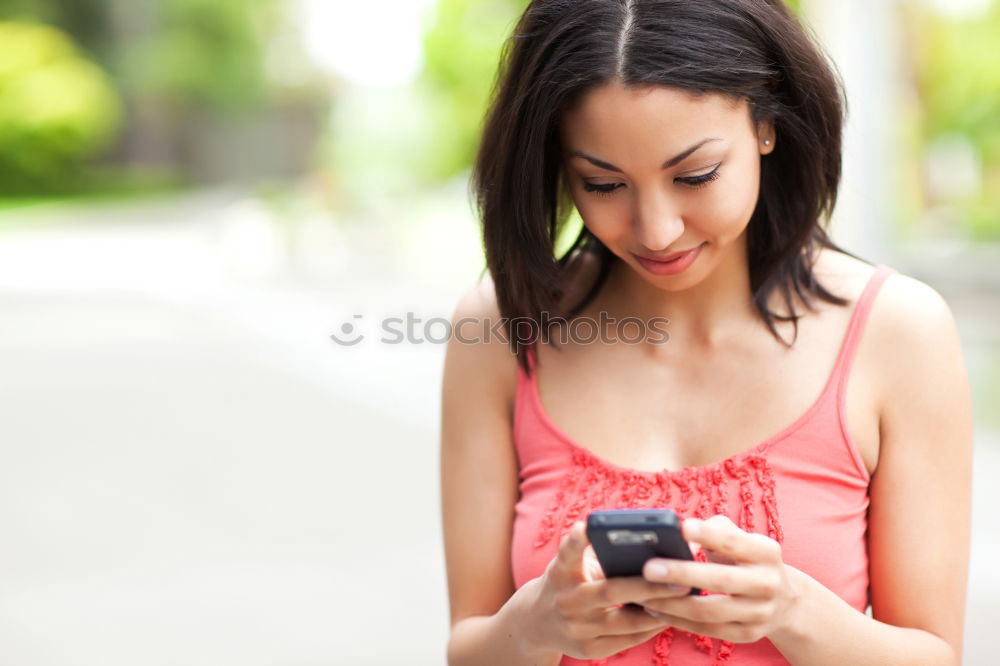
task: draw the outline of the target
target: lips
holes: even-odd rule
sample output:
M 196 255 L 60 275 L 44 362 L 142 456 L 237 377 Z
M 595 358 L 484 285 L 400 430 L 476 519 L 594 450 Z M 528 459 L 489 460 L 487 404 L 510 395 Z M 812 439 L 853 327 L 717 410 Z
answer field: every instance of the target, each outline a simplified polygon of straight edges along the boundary
M 641 255 L 637 254 L 634 256 L 650 261 L 662 263 L 666 263 L 678 259 L 699 248 L 700 245 L 689 249 L 661 256 Z
M 682 273 L 695 262 L 705 244 L 704 243 L 690 250 L 673 253 L 656 258 L 646 258 L 645 256 L 635 255 L 637 262 L 649 273 L 657 276 L 676 275 Z

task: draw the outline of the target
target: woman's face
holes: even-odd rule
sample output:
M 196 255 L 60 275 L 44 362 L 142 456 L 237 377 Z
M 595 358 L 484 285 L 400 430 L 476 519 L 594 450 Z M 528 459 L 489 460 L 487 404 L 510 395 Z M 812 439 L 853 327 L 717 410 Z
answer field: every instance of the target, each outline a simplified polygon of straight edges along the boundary
M 771 126 L 754 127 L 746 101 L 737 102 L 715 93 L 696 97 L 679 89 L 663 87 L 628 89 L 615 82 L 590 91 L 562 119 L 560 129 L 568 187 L 586 228 L 615 254 L 651 283 L 674 290 L 695 284 L 721 264 L 745 259 L 745 230 L 758 200 L 761 155 L 774 149 L 774 135 Z M 644 262 L 636 255 L 660 258 L 698 248 L 696 252 L 671 265 Z

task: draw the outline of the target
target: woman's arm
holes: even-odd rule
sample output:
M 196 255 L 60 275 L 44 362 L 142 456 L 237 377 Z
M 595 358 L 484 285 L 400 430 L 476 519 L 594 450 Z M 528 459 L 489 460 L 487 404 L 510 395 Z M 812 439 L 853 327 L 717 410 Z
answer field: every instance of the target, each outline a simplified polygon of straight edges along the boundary
M 691 632 L 744 643 L 767 637 L 791 664 L 815 666 L 850 664 L 856 666 L 897 664 L 903 666 L 960 665 L 969 548 L 972 423 L 970 392 L 957 331 L 949 308 L 935 291 L 911 278 L 896 275 L 887 280 L 872 312 L 865 340 L 880 364 L 880 459 L 871 483 L 868 534 L 872 618 L 860 612 L 810 576 L 782 562 L 780 544 L 764 535 L 743 531 L 724 516 L 683 522 L 684 537 L 711 552 L 708 563 L 651 559 L 644 572 L 650 581 L 693 586 L 725 593 L 644 603 L 673 625 Z
M 639 577 L 605 579 L 589 546 L 583 523 L 578 521 L 561 540 L 557 551 L 542 575 L 514 590 L 510 557 L 513 520 L 519 482 L 511 428 L 517 365 L 504 340 L 477 341 L 475 336 L 486 328 L 475 324 L 488 320 L 487 329 L 500 318 L 491 281 L 485 281 L 462 299 L 452 319 L 453 335 L 447 350 L 443 381 L 441 471 L 443 517 L 452 629 L 448 647 L 448 661 L 452 666 L 503 665 L 556 666 L 564 655 L 582 659 L 606 657 L 648 640 L 664 629 L 665 623 L 646 612 L 623 606 L 637 599 L 664 599 L 683 596 L 687 592 L 648 582 Z
M 513 514 L 518 492 L 518 473 L 511 432 L 511 392 L 516 380 L 514 358 L 503 340 L 481 341 L 484 319 L 494 324 L 501 316 L 491 295 L 492 285 L 488 279 L 462 297 L 451 320 L 454 333 L 447 347 L 442 388 L 441 456 L 441 501 L 452 630 L 448 645 L 448 663 L 454 666 L 498 664 L 557 664 L 561 655 L 528 654 L 519 633 L 518 620 L 523 614 L 519 606 L 533 587 L 526 585 L 515 595 L 510 556 Z
M 916 280 L 897 274 L 886 280 L 869 325 L 883 363 L 879 461 L 871 482 L 868 532 L 872 617 L 861 614 L 811 578 L 803 575 L 799 608 L 790 627 L 769 637 L 792 664 L 881 664 L 961 664 L 969 550 L 971 469 L 973 431 L 971 397 L 958 333 L 950 308 L 936 291 Z

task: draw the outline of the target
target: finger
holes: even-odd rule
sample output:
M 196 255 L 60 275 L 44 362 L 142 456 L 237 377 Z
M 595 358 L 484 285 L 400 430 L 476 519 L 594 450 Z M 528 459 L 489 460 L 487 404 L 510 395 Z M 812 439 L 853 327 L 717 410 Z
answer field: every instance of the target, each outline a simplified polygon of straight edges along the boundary
M 683 560 L 673 560 L 654 558 L 646 562 L 643 571 L 644 579 L 654 583 L 668 583 L 733 595 L 756 597 L 766 597 L 773 596 L 780 584 L 780 573 L 772 567 L 738 566 L 708 562 L 694 562 Z
M 662 614 L 661 619 L 670 626 L 677 628 L 690 633 L 711 637 L 738 643 L 755 642 L 763 637 L 753 626 L 737 622 L 715 623 L 701 622 L 667 614 Z
M 584 523 L 578 520 L 571 527 L 560 543 L 554 563 L 554 573 L 566 580 L 577 582 L 586 580 L 584 566 L 584 553 L 588 543 Z
M 685 538 L 689 541 L 697 542 L 704 549 L 713 551 L 720 556 L 727 557 L 736 562 L 755 563 L 775 563 L 781 561 L 781 547 L 776 541 L 762 534 L 747 532 L 739 528 L 727 517 L 720 514 L 706 520 L 688 519 L 683 522 L 682 530 Z
M 595 639 L 595 648 L 602 654 L 610 656 L 626 649 L 645 642 L 652 638 L 664 630 L 668 626 L 664 620 L 660 620 L 657 628 L 646 631 L 633 634 L 616 636 L 602 636 Z
M 583 559 L 583 563 L 584 577 L 586 581 L 597 581 L 606 579 L 605 575 L 598 559 L 592 545 L 588 545 L 584 550 Z
M 641 599 L 677 596 L 688 592 L 687 588 L 673 586 L 650 581 L 640 576 L 617 577 L 600 581 L 595 581 L 582 584 L 577 591 L 581 605 L 594 609 L 603 609 L 613 606 L 637 601 Z
M 722 625 L 696 621 L 681 617 L 668 614 L 661 614 L 660 619 L 668 625 L 675 628 L 694 634 L 717 638 L 725 638 L 722 634 L 729 625 Z
M 746 597 L 738 597 L 722 594 L 668 599 L 651 599 L 641 602 L 644 608 L 652 612 L 704 623 L 747 623 L 760 622 L 766 614 L 766 609 L 762 601 Z
M 606 609 L 601 616 L 593 618 L 585 623 L 592 629 L 592 634 L 596 636 L 613 636 L 630 635 L 652 630 L 658 628 L 662 630 L 664 626 L 663 621 L 641 608 L 623 606 L 615 608 Z

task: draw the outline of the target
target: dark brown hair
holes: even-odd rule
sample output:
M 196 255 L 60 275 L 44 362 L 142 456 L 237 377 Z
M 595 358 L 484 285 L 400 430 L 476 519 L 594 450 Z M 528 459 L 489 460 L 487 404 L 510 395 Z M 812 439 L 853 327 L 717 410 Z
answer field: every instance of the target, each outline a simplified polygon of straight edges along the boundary
M 809 251 L 817 244 L 849 254 L 831 241 L 821 224 L 833 210 L 841 173 L 841 132 L 847 102 L 831 65 L 780 0 L 534 0 L 528 5 L 504 47 L 470 184 L 480 214 L 486 259 L 512 348 L 522 368 L 528 370 L 525 348 L 532 347 L 542 329 L 542 312 L 573 317 L 597 295 L 616 256 L 584 227 L 562 257 L 555 257 L 555 245 L 572 209 L 572 201 L 563 181 L 561 148 L 557 127 L 560 116 L 589 90 L 617 79 L 627 86 L 670 86 L 695 94 L 716 93 L 748 101 L 753 122 L 772 121 L 778 138 L 773 152 L 762 158 L 760 195 L 746 232 L 750 284 L 757 312 L 780 342 L 773 320 L 793 321 L 797 338 L 797 320 L 792 291 L 811 309 L 810 295 L 842 306 L 849 302 L 827 291 L 814 277 Z M 570 286 L 572 262 L 584 251 L 598 256 L 601 271 L 585 297 L 572 308 L 559 307 Z M 791 314 L 783 317 L 767 309 L 768 296 L 779 288 Z

